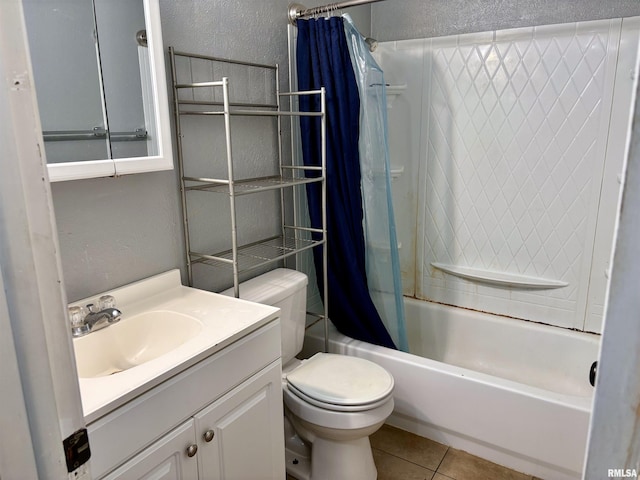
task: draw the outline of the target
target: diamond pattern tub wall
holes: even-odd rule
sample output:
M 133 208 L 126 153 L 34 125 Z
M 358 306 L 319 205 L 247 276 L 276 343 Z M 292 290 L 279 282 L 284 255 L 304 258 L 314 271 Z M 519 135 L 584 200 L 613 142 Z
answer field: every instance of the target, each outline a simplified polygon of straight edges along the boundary
M 572 328 L 600 331 L 615 217 L 628 128 L 634 79 L 629 74 L 637 57 L 638 17 L 506 30 L 420 40 L 381 43 L 376 54 L 390 84 L 408 86 L 389 110 L 391 163 L 406 165 L 409 195 L 395 191 L 396 212 L 410 212 L 414 224 L 398 215 L 400 229 L 411 228 L 414 238 L 400 238 L 404 245 L 416 244 L 415 253 L 403 252 L 404 285 L 416 284 L 410 293 L 420 298 Z M 435 263 L 568 282 L 566 287 L 551 289 L 521 289 L 485 284 L 452 276 L 431 266 Z

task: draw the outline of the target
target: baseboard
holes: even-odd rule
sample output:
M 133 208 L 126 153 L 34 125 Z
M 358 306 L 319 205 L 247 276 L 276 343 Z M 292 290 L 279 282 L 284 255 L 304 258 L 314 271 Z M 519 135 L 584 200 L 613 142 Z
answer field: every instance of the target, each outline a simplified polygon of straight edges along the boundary
M 546 480 L 579 480 L 583 477 L 580 472 L 575 472 L 548 464 L 481 442 L 475 439 L 459 435 L 454 432 L 441 429 L 437 427 L 394 412 L 385 423 L 401 429 L 463 451 L 514 470 Z

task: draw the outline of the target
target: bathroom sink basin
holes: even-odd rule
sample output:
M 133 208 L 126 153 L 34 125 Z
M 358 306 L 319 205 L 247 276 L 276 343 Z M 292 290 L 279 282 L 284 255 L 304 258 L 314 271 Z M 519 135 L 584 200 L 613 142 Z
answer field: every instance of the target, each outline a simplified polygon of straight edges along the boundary
M 93 378 L 116 374 L 158 358 L 176 349 L 195 336 L 202 330 L 202 323 L 197 319 L 188 315 L 168 310 L 155 310 L 128 317 L 125 314 L 119 322 L 99 331 L 74 339 L 74 347 L 78 373 L 80 378 Z
M 181 271 L 175 269 L 73 302 L 68 307 L 85 306 L 106 295 L 114 297 L 117 309 L 122 313 L 120 321 L 80 337 L 73 337 L 73 343 L 84 416 L 87 423 L 92 422 L 206 359 L 277 318 L 279 309 L 181 285 Z

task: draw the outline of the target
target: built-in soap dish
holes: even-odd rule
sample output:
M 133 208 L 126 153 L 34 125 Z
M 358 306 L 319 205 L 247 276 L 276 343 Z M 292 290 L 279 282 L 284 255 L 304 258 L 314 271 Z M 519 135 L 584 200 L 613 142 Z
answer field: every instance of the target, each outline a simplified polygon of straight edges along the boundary
M 510 273 L 487 270 L 432 262 L 431 265 L 435 268 L 451 275 L 482 283 L 522 289 L 554 289 L 569 286 L 568 282 Z
M 394 102 L 396 98 L 400 95 L 404 93 L 407 88 L 407 84 L 398 84 L 394 85 L 390 84 L 386 84 L 386 88 L 387 108 L 392 108 Z

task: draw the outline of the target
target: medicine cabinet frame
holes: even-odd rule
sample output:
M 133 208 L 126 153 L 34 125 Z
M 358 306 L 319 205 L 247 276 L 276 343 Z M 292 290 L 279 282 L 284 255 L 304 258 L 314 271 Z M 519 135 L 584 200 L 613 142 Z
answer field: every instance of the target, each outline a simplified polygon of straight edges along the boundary
M 92 178 L 106 177 L 173 169 L 173 155 L 172 148 L 164 53 L 162 38 L 159 8 L 159 0 L 143 0 L 145 22 L 149 59 L 149 66 L 148 77 L 150 81 L 149 88 L 143 90 L 144 101 L 153 106 L 154 110 L 153 123 L 146 125 L 148 134 L 157 138 L 154 154 L 148 156 L 53 163 L 48 164 L 49 181 L 53 182 Z

